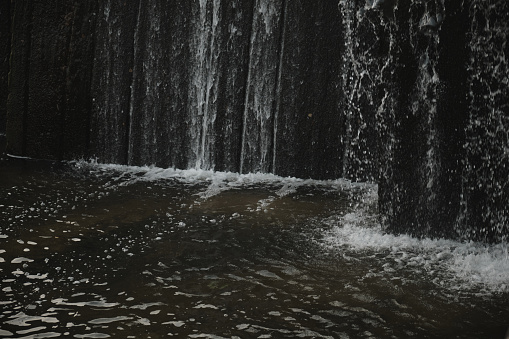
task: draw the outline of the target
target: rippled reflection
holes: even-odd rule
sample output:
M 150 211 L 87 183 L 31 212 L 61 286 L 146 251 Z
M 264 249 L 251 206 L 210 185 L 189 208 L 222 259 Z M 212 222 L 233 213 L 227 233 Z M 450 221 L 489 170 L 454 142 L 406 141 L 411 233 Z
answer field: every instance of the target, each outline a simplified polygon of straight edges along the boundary
M 334 338 L 501 338 L 509 321 L 508 293 L 505 285 L 493 277 L 491 285 L 458 275 L 446 265 L 458 260 L 457 250 L 466 246 L 450 242 L 428 245 L 429 240 L 392 238 L 362 224 L 376 223 L 376 186 L 337 181 L 317 182 L 262 175 L 247 175 L 108 166 L 79 163 L 59 165 L 7 159 L 0 162 L 0 266 L 2 296 L 0 300 L 0 337 L 23 338 L 73 337 L 78 338 L 278 338 L 285 337 Z M 509 270 L 497 266 L 502 278 Z M 491 258 L 493 265 L 502 265 Z

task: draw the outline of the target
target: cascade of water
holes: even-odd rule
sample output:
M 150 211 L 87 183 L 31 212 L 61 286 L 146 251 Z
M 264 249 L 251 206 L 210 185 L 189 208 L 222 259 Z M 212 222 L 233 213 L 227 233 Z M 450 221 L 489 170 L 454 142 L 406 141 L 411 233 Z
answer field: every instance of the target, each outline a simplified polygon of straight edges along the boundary
M 470 58 L 468 62 L 469 77 L 468 81 L 469 89 L 468 98 L 470 107 L 466 132 L 464 170 L 462 178 L 462 189 L 461 212 L 458 222 L 461 235 L 472 238 L 508 240 L 509 228 L 509 151 L 509 104 L 507 100 L 509 96 L 509 46 L 507 42 L 509 35 L 509 23 L 507 19 L 509 5 L 507 1 L 477 1 L 472 2 L 469 7 L 471 20 L 469 38 Z
M 374 139 L 367 136 L 375 134 L 376 118 L 376 108 L 379 104 L 379 87 L 383 82 L 381 69 L 384 62 L 388 57 L 383 52 L 387 43 L 381 31 L 385 29 L 386 23 L 377 6 L 369 1 L 364 4 L 351 1 L 340 1 L 339 6 L 343 19 L 344 50 L 342 56 L 342 70 L 341 74 L 344 92 L 343 107 L 343 113 L 345 117 L 345 129 L 342 141 L 344 147 L 342 172 L 344 176 L 360 180 L 376 181 L 376 167 L 377 147 Z
M 283 60 L 284 56 L 283 52 L 285 49 L 285 39 L 287 28 L 285 22 L 285 17 L 288 10 L 288 0 L 282 0 L 282 13 L 283 19 L 281 23 L 281 39 L 279 55 L 278 61 L 277 76 L 276 99 L 275 103 L 274 116 L 274 127 L 273 144 L 272 167 L 272 171 L 275 172 L 276 171 L 276 167 L 278 139 L 277 137 L 278 133 L 278 123 L 282 102 L 282 87 L 281 87 L 283 76 Z
M 419 226 L 424 234 L 431 234 L 436 221 L 431 215 L 439 210 L 439 203 L 436 199 L 438 175 L 441 170 L 439 151 L 439 142 L 437 134 L 436 120 L 439 88 L 440 82 L 437 70 L 439 55 L 438 51 L 440 42 L 437 26 L 441 20 L 443 13 L 440 0 L 425 2 L 421 5 L 413 3 L 411 9 L 413 23 L 410 24 L 410 43 L 414 51 L 417 64 L 417 73 L 413 99 L 407 114 L 411 115 L 417 119 L 419 133 L 422 139 L 422 154 L 419 158 L 418 168 L 420 172 L 419 177 L 418 190 L 421 194 L 417 205 L 418 213 L 422 213 L 423 223 Z
M 400 2 L 394 11 L 395 19 L 388 24 L 389 35 L 388 59 L 382 68 L 384 94 L 377 112 L 378 132 L 380 139 L 380 209 L 382 213 L 382 223 L 397 232 L 411 232 L 418 235 L 435 235 L 440 236 L 446 234 L 452 225 L 447 228 L 438 225 L 447 224 L 450 220 L 444 219 L 444 212 L 441 205 L 450 204 L 442 189 L 444 172 L 451 170 L 442 166 L 441 161 L 446 154 L 442 152 L 441 146 L 448 143 L 441 134 L 437 121 L 439 108 L 442 103 L 440 98 L 441 84 L 438 69 L 440 58 L 440 25 L 445 11 L 442 1 Z
M 240 171 L 243 173 L 248 172 L 271 172 L 272 160 L 274 126 L 274 112 L 277 94 L 278 65 L 281 40 L 281 21 L 282 1 L 257 0 L 255 4 L 250 45 L 248 76 L 245 100 Z
M 197 17 L 192 20 L 193 31 L 190 43 L 191 52 L 191 75 L 192 79 L 189 90 L 190 96 L 188 120 L 190 134 L 189 167 L 208 169 L 214 169 L 214 160 L 212 156 L 214 152 L 214 127 L 217 111 L 219 68 L 218 60 L 220 51 L 218 41 L 220 37 L 217 31 L 220 19 L 220 9 L 223 4 L 220 0 L 200 0 L 193 11 L 199 13 Z
M 189 19 L 191 15 L 190 3 L 172 3 L 150 0 L 142 0 L 139 7 L 137 24 L 134 34 L 134 53 L 132 70 L 133 80 L 130 86 L 130 118 L 128 163 L 133 165 L 154 164 L 163 167 L 189 167 L 186 153 L 189 147 L 188 129 L 186 119 L 189 102 L 196 102 L 189 98 L 190 69 L 189 58 L 190 51 L 189 42 Z M 170 16 L 173 20 L 164 20 Z
M 65 153 L 73 154 L 72 146 L 58 146 L 77 139 L 78 147 L 103 162 L 247 172 L 271 172 L 284 176 L 347 179 L 379 181 L 380 211 L 390 230 L 424 236 L 452 236 L 456 232 L 469 239 L 507 239 L 509 214 L 509 180 L 508 61 L 509 3 L 503 0 L 475 0 L 468 4 L 461 0 L 380 1 L 376 0 L 307 3 L 299 1 L 237 0 L 207 0 L 181 1 L 135 0 L 128 5 L 109 0 L 57 8 L 51 3 L 16 4 L 18 34 L 13 42 L 10 94 L 9 149 L 21 155 L 60 157 Z M 81 126 L 90 124 L 90 131 L 77 138 L 68 137 Z M 52 35 L 57 35 L 54 44 L 44 43 Z M 90 30 L 88 38 L 79 29 Z M 41 16 L 49 7 L 51 15 Z
M 508 137 L 507 102 L 503 100 L 507 95 L 507 21 L 508 5 L 503 1 L 476 2 L 468 5 L 460 1 L 447 3 L 447 12 L 443 1 L 399 2 L 395 12 L 396 21 L 391 26 L 390 62 L 385 70 L 387 86 L 378 114 L 382 147 L 380 185 L 380 208 L 383 223 L 392 231 L 410 233 L 420 236 L 458 236 L 468 239 L 499 241 L 507 238 L 509 164 L 507 154 Z M 391 112 L 384 119 L 382 111 Z
M 140 0 L 137 23 L 134 35 L 134 64 L 132 69 L 133 77 L 133 83 L 130 87 L 131 91 L 130 112 L 129 111 L 130 120 L 128 160 L 129 164 L 141 163 L 146 164 L 153 162 L 157 157 L 159 144 L 157 136 L 157 126 L 161 123 L 158 118 L 162 109 L 160 103 L 164 93 L 161 89 L 162 81 L 160 74 L 165 71 L 161 64 L 164 56 L 163 49 L 161 45 L 160 16 L 161 9 L 156 1 Z M 151 20 L 142 20 L 146 17 Z

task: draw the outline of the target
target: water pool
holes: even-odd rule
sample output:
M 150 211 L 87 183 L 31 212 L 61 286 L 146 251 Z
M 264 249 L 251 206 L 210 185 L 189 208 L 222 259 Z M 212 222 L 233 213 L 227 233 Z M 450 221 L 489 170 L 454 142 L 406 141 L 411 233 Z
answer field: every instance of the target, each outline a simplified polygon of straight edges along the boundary
M 291 338 L 502 338 L 509 324 L 509 261 L 506 244 L 489 245 L 386 235 L 376 224 L 376 185 L 351 183 L 343 180 L 318 181 L 283 178 L 265 174 L 243 175 L 190 170 L 186 171 L 148 167 L 130 167 L 78 162 L 58 164 L 24 159 L 3 158 L 0 167 L 0 338 L 167 338 Z

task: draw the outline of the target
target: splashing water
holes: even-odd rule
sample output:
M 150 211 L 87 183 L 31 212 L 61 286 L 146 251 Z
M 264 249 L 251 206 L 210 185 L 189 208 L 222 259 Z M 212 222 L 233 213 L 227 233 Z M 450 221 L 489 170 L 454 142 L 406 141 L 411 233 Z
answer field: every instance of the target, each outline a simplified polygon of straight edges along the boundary
M 268 174 L 244 174 L 124 166 L 77 162 L 62 165 L 10 159 L 0 162 L 0 185 L 5 193 L 0 201 L 0 267 L 1 271 L 0 334 L 4 337 L 153 338 L 170 336 L 196 338 L 293 337 L 358 338 L 438 338 L 460 336 L 464 338 L 503 337 L 509 316 L 507 301 L 509 272 L 507 246 L 413 238 L 386 234 L 378 226 L 376 185 L 339 180 L 321 181 L 279 177 Z

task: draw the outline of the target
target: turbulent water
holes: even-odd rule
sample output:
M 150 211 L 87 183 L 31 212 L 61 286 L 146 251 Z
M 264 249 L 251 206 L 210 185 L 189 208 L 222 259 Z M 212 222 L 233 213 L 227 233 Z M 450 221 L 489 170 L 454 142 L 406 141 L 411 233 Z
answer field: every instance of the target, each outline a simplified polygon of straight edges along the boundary
M 370 184 L 355 184 L 344 180 L 318 181 L 284 178 L 266 174 L 248 174 L 108 165 L 80 162 L 56 164 L 9 158 L 0 162 L 0 335 L 7 338 L 160 338 L 167 337 L 208 338 L 279 338 L 283 337 L 336 338 L 502 338 L 509 324 L 509 258 L 507 244 L 489 245 L 386 235 L 377 223 L 377 186 Z

